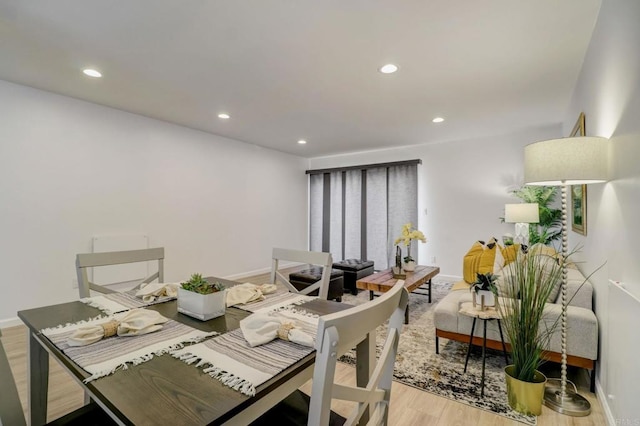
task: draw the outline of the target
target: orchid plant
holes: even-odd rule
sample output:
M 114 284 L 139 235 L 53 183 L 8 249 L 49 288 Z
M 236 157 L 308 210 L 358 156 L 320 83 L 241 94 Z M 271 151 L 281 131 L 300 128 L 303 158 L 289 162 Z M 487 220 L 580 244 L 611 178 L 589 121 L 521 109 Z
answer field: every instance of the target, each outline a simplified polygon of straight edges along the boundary
M 402 228 L 401 235 L 395 240 L 394 244 L 403 243 L 407 248 L 407 256 L 404 257 L 404 262 L 407 263 L 415 260 L 411 257 L 411 244 L 413 240 L 418 240 L 426 244 L 427 239 L 422 232 L 414 228 L 412 223 L 406 223 Z

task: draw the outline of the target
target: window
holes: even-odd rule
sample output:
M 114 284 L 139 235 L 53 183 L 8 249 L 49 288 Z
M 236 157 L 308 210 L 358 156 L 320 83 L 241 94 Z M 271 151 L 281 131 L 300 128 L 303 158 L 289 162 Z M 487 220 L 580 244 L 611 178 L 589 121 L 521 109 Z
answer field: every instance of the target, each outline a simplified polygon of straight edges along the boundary
M 395 253 L 393 243 L 399 234 L 403 224 L 411 222 L 417 225 L 417 166 L 422 160 L 408 161 L 333 169 L 313 170 L 306 171 L 310 176 L 310 250 L 315 251 L 331 252 L 334 261 L 352 258 L 372 260 L 377 270 L 386 269 L 392 264 Z

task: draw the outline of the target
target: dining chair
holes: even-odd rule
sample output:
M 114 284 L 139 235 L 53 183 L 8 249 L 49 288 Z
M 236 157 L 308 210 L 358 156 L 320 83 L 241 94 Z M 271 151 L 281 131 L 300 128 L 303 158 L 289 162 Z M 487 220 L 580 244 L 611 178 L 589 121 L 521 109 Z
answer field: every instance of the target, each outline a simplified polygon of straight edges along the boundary
M 280 424 L 306 424 L 310 426 L 324 426 L 336 424 L 354 425 L 359 423 L 366 412 L 371 412 L 367 425 L 386 425 L 388 420 L 388 408 L 390 400 L 393 371 L 400 335 L 404 322 L 404 314 L 408 301 L 408 294 L 403 281 L 399 281 L 392 289 L 374 300 L 350 309 L 320 317 L 316 337 L 316 356 L 311 394 L 310 398 L 298 390 L 251 425 L 264 425 L 271 424 L 275 421 Z M 378 358 L 369 361 L 376 363 L 368 383 L 364 387 L 350 386 L 334 383 L 336 364 L 339 357 L 353 348 L 379 326 L 384 324 L 389 319 L 386 339 Z M 347 419 L 341 418 L 331 411 L 331 399 L 353 401 L 357 403 Z M 299 401 L 302 397 L 309 401 L 308 415 L 298 415 L 296 419 L 291 413 L 296 411 L 301 412 Z
M 272 266 L 270 278 L 270 282 L 276 284 L 278 280 L 291 292 L 307 295 L 318 290 L 319 297 L 326 300 L 329 292 L 329 284 L 331 277 L 332 265 L 333 261 L 330 253 L 297 250 L 278 248 L 274 248 L 272 252 Z M 323 269 L 321 279 L 313 284 L 301 289 L 296 288 L 279 270 L 281 261 L 294 262 L 306 264 L 322 266 Z
M 19 396 L 17 386 L 8 361 L 8 358 L 1 340 L 0 342 L 0 426 L 22 426 L 27 424 Z M 116 424 L 96 403 L 90 403 L 63 416 L 46 424 L 46 426 L 111 426 Z M 2 337 L 2 333 L 0 329 L 0 338 Z
M 159 283 L 164 281 L 164 247 L 146 249 L 96 253 L 85 253 L 76 255 L 76 266 L 79 292 L 80 298 L 89 297 L 91 289 L 101 293 L 113 293 L 116 291 L 109 288 L 89 281 L 87 269 L 92 268 L 141 262 L 157 261 L 157 271 L 140 282 L 135 288 L 139 288 L 143 284 L 149 283 L 157 279 Z
M 14 425 L 19 426 L 26 425 L 25 419 L 17 388 L 4 347 L 0 339 L 0 381 L 2 388 L 0 399 L 0 426 L 12 426 Z M 0 329 L 0 338 L 3 335 Z

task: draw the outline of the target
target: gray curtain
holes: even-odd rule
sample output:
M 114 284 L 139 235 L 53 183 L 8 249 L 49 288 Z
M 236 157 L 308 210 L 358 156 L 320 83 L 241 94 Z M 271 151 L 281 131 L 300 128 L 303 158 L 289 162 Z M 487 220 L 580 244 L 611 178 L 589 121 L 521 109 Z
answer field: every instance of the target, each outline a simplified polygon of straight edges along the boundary
M 316 175 L 310 175 L 310 186 L 309 191 L 310 195 L 309 199 L 310 217 L 310 250 L 321 252 L 322 248 L 323 213 L 323 176 L 321 173 Z
M 310 249 L 314 251 L 331 251 L 334 261 L 350 258 L 373 260 L 377 271 L 392 266 L 395 253 L 394 241 L 400 234 L 402 225 L 409 222 L 417 226 L 417 164 L 410 164 L 341 171 L 331 171 L 310 175 Z M 412 256 L 417 259 L 417 244 L 412 249 Z
M 417 166 L 399 166 L 388 169 L 388 229 L 387 227 L 388 234 L 387 247 L 391 252 L 387 254 L 387 260 L 393 266 L 395 255 L 393 243 L 400 234 L 403 225 L 410 222 L 417 228 Z M 414 259 L 418 259 L 418 243 L 413 243 L 411 254 Z M 406 251 L 403 246 L 403 256 L 406 256 Z

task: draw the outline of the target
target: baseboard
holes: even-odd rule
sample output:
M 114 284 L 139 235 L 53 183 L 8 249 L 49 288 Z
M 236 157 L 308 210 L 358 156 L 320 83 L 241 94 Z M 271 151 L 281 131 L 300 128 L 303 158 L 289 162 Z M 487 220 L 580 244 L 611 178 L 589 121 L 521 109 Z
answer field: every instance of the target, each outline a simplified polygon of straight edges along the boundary
M 602 406 L 608 426 L 615 426 L 618 424 L 615 419 L 611 410 L 608 403 L 608 399 L 597 377 L 596 379 L 595 385 L 596 389 L 596 394 L 597 398 Z
M 244 278 L 267 273 L 271 272 L 271 267 L 266 267 L 268 268 L 263 268 L 251 271 L 241 272 L 243 273 L 234 274 L 222 277 L 222 278 L 234 281 L 240 281 Z M 301 265 L 300 263 L 296 262 L 279 262 L 279 269 L 283 269 L 296 266 Z M 263 284 L 261 283 L 253 283 L 256 284 Z
M 440 280 L 450 282 L 455 282 L 460 281 L 464 278 L 462 276 L 448 275 L 439 274 L 433 279 L 438 280 Z
M 1 319 L 0 322 L 0 329 L 2 329 L 16 326 L 23 325 L 23 322 L 17 317 L 13 317 L 15 318 Z

